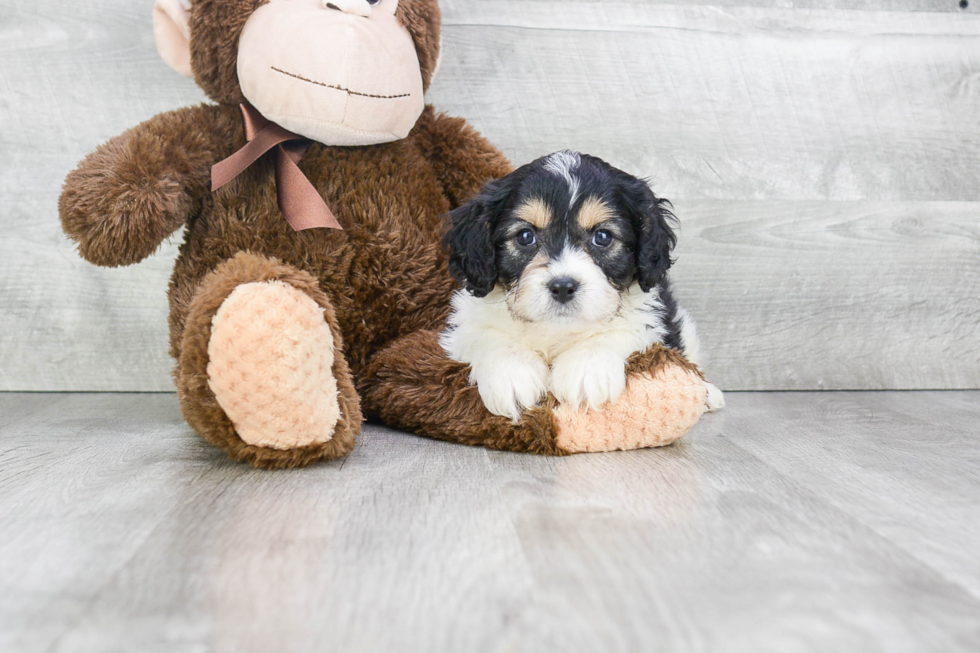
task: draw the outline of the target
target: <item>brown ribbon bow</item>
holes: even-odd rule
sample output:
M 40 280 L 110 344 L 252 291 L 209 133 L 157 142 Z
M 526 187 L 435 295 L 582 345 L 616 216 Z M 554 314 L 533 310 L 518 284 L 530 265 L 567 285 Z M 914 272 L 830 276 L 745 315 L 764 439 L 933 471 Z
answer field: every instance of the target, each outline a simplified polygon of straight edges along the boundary
M 232 155 L 212 166 L 212 191 L 216 191 L 234 179 L 267 152 L 276 147 L 276 177 L 279 207 L 286 220 L 295 231 L 321 227 L 326 228 L 343 229 L 317 190 L 297 165 L 314 141 L 289 131 L 265 118 L 251 105 L 241 104 L 248 143 Z

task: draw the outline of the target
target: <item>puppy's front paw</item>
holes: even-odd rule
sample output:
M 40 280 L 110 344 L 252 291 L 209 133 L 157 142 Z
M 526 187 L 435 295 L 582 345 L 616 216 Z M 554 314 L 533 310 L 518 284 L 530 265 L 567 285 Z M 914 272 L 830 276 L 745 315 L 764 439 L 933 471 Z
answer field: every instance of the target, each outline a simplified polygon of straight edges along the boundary
M 610 401 L 614 401 L 619 398 L 626 386 L 625 362 L 622 357 L 611 351 L 602 349 L 581 349 L 566 352 L 553 361 L 550 380 L 550 390 L 558 401 L 576 408 L 584 404 L 587 408 L 597 408 Z
M 523 410 L 538 404 L 547 392 L 548 366 L 540 356 L 533 352 L 518 352 L 499 358 L 481 366 L 473 368 L 472 379 L 476 384 L 484 404 L 491 413 L 509 418 L 515 422 L 519 421 Z

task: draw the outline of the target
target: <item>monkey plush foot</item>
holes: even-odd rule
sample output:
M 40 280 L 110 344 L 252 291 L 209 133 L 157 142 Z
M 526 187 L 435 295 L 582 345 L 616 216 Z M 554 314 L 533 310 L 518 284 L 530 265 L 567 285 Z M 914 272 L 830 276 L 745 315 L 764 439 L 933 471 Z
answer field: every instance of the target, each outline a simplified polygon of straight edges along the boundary
M 320 307 L 304 293 L 280 281 L 239 285 L 224 302 L 213 319 L 213 330 L 208 347 L 209 363 L 207 369 L 210 387 L 219 404 L 234 424 L 239 437 L 249 445 L 284 450 L 330 441 L 340 416 L 337 384 L 331 371 L 334 360 L 334 339 Z
M 311 276 L 271 259 L 250 254 L 240 254 L 218 267 L 201 285 L 194 297 L 185 330 L 177 377 L 182 410 L 189 423 L 210 442 L 223 448 L 234 458 L 261 467 L 274 468 L 303 466 L 315 461 L 343 456 L 352 451 L 361 421 L 359 404 L 341 347 L 339 332 L 329 301 Z

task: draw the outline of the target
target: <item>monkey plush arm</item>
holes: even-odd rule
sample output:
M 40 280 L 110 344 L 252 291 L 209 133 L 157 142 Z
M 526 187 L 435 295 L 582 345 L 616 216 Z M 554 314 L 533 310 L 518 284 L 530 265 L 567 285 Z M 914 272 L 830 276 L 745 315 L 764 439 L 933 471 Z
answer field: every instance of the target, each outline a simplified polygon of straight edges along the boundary
M 241 115 L 237 107 L 201 105 L 160 114 L 110 140 L 84 159 L 67 177 L 59 203 L 60 217 L 65 234 L 78 243 L 80 255 L 94 264 L 111 267 L 134 264 L 152 254 L 164 239 L 175 231 L 199 210 L 202 199 L 210 192 L 210 169 L 213 164 L 231 154 L 235 145 L 243 143 Z
M 436 112 L 430 105 L 426 107 L 416 126 L 419 139 L 427 158 L 435 170 L 454 209 L 478 193 L 487 182 L 503 177 L 512 171 L 513 167 L 504 155 L 463 119 Z

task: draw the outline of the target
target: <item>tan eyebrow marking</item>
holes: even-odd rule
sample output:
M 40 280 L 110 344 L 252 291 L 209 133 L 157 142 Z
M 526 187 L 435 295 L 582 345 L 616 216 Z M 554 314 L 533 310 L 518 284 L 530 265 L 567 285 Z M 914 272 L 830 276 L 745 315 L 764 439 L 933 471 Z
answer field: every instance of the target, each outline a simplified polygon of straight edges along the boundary
M 582 205 L 576 217 L 577 224 L 583 229 L 588 230 L 602 223 L 615 217 L 614 211 L 602 200 L 593 196 L 588 198 Z
M 551 222 L 553 217 L 551 211 L 542 199 L 538 198 L 533 198 L 521 204 L 514 212 L 515 217 L 525 221 L 540 230 L 546 229 Z

